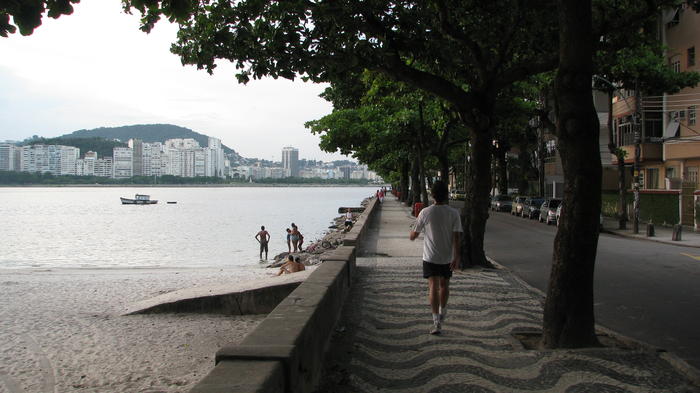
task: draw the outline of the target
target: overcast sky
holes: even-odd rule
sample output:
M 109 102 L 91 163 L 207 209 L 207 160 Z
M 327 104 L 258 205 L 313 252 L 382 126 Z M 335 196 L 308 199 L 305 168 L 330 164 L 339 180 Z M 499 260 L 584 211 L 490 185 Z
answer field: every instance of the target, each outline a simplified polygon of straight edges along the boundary
M 179 57 L 169 52 L 170 44 L 175 41 L 177 27 L 162 20 L 150 34 L 139 31 L 139 16 L 122 13 L 120 0 L 82 1 L 76 5 L 74 14 L 57 19 L 43 18 L 43 24 L 30 36 L 12 35 L 8 38 L 0 38 L 0 140 L 21 140 L 34 134 L 47 137 L 57 136 L 77 130 L 137 124 L 167 123 L 189 128 L 197 132 L 220 138 L 223 143 L 246 157 L 280 160 L 282 146 L 293 146 L 299 149 L 301 158 L 329 160 L 347 158 L 338 154 L 327 154 L 318 149 L 318 138 L 303 127 L 305 121 L 319 118 L 331 112 L 332 106 L 318 96 L 325 86 L 295 81 L 266 79 L 241 85 L 236 82 L 233 65 L 219 64 L 213 76 L 192 66 L 182 67 Z

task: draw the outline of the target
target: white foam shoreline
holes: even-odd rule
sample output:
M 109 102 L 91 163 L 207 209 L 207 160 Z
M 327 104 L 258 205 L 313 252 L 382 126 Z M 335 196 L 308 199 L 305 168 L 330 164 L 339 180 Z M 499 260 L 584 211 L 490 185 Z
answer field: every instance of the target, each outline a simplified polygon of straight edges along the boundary
M 95 392 L 186 392 L 214 367 L 213 355 L 222 345 L 238 342 L 262 320 L 264 316 L 226 316 L 202 314 L 178 314 L 120 315 L 132 304 L 169 292 L 197 286 L 237 286 L 261 277 L 269 277 L 270 269 L 215 268 L 199 269 L 109 269 L 0 269 L 0 392 L 14 393 L 50 390 L 60 392 L 80 391 Z

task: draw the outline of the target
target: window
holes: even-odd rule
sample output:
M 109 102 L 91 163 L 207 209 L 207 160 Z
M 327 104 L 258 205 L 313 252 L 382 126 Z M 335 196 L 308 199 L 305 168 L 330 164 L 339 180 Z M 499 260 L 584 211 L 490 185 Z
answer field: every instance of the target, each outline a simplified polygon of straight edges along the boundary
M 617 132 L 621 139 L 621 146 L 630 145 L 634 144 L 634 133 L 632 125 L 632 116 L 624 116 L 626 117 L 619 118 L 617 124 Z
M 696 106 L 691 106 L 687 108 L 689 109 L 688 110 L 687 114 L 688 118 L 688 125 L 695 125 L 696 123 Z
M 679 73 L 680 73 L 680 62 L 679 60 L 675 60 L 671 62 L 671 67 L 674 72 Z
M 665 171 L 665 177 L 668 178 L 674 178 L 676 177 L 675 172 L 676 174 L 676 168 L 674 167 L 667 167 Z
M 687 63 L 688 67 L 691 67 L 695 65 L 695 50 L 694 46 L 687 49 Z
M 657 168 L 650 168 L 646 170 L 646 179 L 645 188 L 648 189 L 658 189 L 659 181 L 659 169 Z
M 686 170 L 686 176 L 684 180 L 696 184 L 698 183 L 698 167 L 687 167 Z

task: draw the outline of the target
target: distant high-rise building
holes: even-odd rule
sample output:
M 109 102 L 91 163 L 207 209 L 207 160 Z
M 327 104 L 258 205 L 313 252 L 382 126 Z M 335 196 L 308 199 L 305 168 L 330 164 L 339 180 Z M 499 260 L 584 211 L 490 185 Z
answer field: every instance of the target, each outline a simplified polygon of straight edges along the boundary
M 224 177 L 225 158 L 224 153 L 220 139 L 211 137 L 209 137 L 208 142 L 208 146 L 206 152 L 207 167 L 206 168 L 206 176 Z
M 115 147 L 113 150 L 113 178 L 129 178 L 133 176 L 133 150 L 128 147 Z
M 20 166 L 21 148 L 12 144 L 0 144 L 0 171 L 18 171 Z
M 291 177 L 299 177 L 299 153 L 297 148 L 291 147 L 284 147 L 282 151 L 282 163 L 287 175 Z
M 164 142 L 165 147 L 175 149 L 195 149 L 201 147 L 198 142 L 194 139 L 190 138 L 184 139 L 169 139 Z
M 50 173 L 56 175 L 75 175 L 76 171 L 76 162 L 79 157 L 80 149 L 72 146 L 54 145 L 46 145 L 36 144 L 38 145 L 24 146 L 21 149 L 21 155 L 20 170 L 28 172 Z
M 342 174 L 342 178 L 346 180 L 347 180 L 351 179 L 351 175 L 353 168 L 349 166 L 344 166 L 340 168 Z
M 128 147 L 132 149 L 133 157 L 132 156 L 133 168 L 133 176 L 144 176 L 144 144 L 142 140 L 138 139 L 129 139 L 128 143 Z

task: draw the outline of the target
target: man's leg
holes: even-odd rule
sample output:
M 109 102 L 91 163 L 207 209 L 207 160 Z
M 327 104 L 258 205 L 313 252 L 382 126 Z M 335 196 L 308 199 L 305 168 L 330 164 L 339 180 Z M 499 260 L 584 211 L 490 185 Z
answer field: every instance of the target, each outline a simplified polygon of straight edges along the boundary
M 441 323 L 439 315 L 440 297 L 440 276 L 431 276 L 428 278 L 429 290 L 429 299 L 431 307 L 433 322 L 433 327 L 430 332 L 430 334 L 440 334 L 441 328 Z
M 449 278 L 444 277 L 440 277 L 439 280 L 440 285 L 439 296 L 440 301 L 439 302 L 439 309 L 440 319 L 441 323 L 444 319 L 446 314 L 446 306 L 448 301 L 449 295 Z
M 438 314 L 441 301 L 441 294 L 439 293 L 440 285 L 439 281 L 440 277 L 436 276 L 432 276 L 428 278 L 429 292 L 429 300 L 431 308 L 433 315 Z

